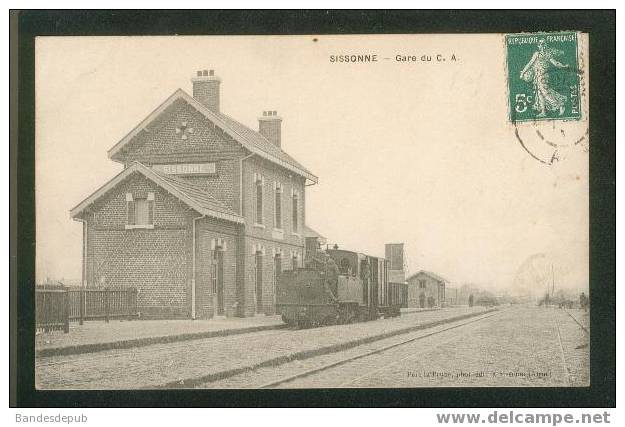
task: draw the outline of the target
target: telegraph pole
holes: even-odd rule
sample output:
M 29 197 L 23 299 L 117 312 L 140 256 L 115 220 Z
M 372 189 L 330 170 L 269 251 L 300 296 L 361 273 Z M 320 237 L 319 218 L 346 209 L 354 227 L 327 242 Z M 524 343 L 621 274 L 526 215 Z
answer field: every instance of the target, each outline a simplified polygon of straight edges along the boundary
M 554 273 L 553 263 L 551 264 L 552 280 L 552 294 L 551 292 L 552 298 L 554 295 L 554 288 L 555 284 Z

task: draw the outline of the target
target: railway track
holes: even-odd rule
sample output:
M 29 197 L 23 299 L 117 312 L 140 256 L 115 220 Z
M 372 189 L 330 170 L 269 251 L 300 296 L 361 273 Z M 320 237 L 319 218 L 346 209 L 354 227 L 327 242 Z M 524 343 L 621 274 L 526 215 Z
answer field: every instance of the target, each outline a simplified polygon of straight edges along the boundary
M 375 349 L 370 350 L 335 361 L 291 375 L 269 382 L 262 384 L 257 388 L 272 388 L 309 376 L 316 374 L 347 363 L 374 355 L 430 337 L 480 321 L 500 314 L 505 310 L 500 310 L 475 318 L 474 318 L 439 329 L 424 334 L 423 331 L 412 333 L 412 337 Z M 385 369 L 392 365 L 387 365 L 373 370 L 347 382 L 352 382 L 357 379 L 366 377 L 382 369 Z M 408 356 L 397 361 L 392 364 L 393 365 L 403 361 L 412 356 Z
M 217 337 L 209 337 L 191 340 L 166 343 L 157 343 L 146 346 L 133 347 L 118 349 L 103 350 L 98 352 L 91 352 L 66 355 L 41 357 L 36 359 L 36 366 L 41 368 L 45 367 L 56 366 L 74 363 L 78 359 L 87 359 L 91 361 L 103 360 L 126 357 L 131 354 L 139 353 L 155 346 L 170 346 L 174 345 L 177 349 L 191 349 L 206 345 L 205 340 L 214 339 Z M 261 336 L 279 336 L 289 332 L 298 331 L 302 329 L 295 326 L 285 326 L 277 330 L 250 332 L 245 334 L 238 334 L 232 336 L 242 336 L 246 335 Z M 411 312 L 409 315 L 415 314 Z
M 571 386 L 571 373 L 567 363 L 563 343 L 562 345 L 562 340 L 560 328 L 558 320 L 554 316 L 553 320 L 556 327 L 557 334 L 561 360 L 563 366 L 563 370 L 565 375 L 567 386 Z
M 344 357 L 347 350 L 352 354 L 374 346 L 378 347 L 406 336 L 418 330 L 425 332 L 451 324 L 447 322 L 464 320 L 486 313 L 478 310 L 452 310 L 448 312 L 436 312 L 421 316 L 409 316 L 351 325 L 305 330 L 282 329 L 233 335 L 224 337 L 172 342 L 146 346 L 70 355 L 59 355 L 36 358 L 35 371 L 39 387 L 43 389 L 124 388 L 152 389 L 157 388 L 211 388 L 210 384 L 220 385 L 231 378 L 233 382 L 244 382 L 247 376 L 254 376 L 260 384 L 288 373 L 274 367 L 289 364 L 300 365 L 298 370 L 312 367 L 306 359 L 318 365 L 337 357 Z M 273 371 L 270 376 L 259 376 L 257 372 Z
M 571 386 L 574 382 L 574 379 L 572 375 L 570 365 L 567 360 L 566 356 L 566 352 L 563 345 L 561 331 L 559 322 L 554 315 L 554 324 L 555 322 L 558 338 L 558 342 L 559 346 L 562 365 L 565 373 L 566 378 L 567 386 Z M 577 320 L 569 311 L 565 309 L 566 314 L 578 325 L 587 336 L 589 335 L 588 329 Z
M 568 310 L 565 309 L 565 311 L 569 317 L 571 317 L 580 327 L 588 336 L 589 334 L 589 330 L 577 320 L 577 318 L 571 314 Z

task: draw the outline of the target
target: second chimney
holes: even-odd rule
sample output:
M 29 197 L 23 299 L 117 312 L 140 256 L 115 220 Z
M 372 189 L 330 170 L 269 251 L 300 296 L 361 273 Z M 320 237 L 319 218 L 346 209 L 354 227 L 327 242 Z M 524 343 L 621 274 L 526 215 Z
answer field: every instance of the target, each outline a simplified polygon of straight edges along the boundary
M 259 133 L 265 137 L 268 140 L 278 147 L 281 147 L 281 123 L 282 119 L 277 115 L 277 111 L 263 111 L 262 117 L 259 117 Z
M 193 97 L 195 99 L 214 112 L 219 113 L 220 105 L 220 87 L 221 79 L 214 75 L 214 70 L 202 70 L 197 71 L 197 75 L 191 79 L 193 86 Z

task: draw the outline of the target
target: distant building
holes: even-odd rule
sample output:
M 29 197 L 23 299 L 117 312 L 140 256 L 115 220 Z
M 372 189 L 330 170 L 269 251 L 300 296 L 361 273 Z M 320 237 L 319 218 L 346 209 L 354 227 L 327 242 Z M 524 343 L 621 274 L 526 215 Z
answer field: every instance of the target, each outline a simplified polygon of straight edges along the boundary
M 385 257 L 388 262 L 388 276 L 389 282 L 398 283 L 405 283 L 404 244 L 402 243 L 389 243 L 385 245 Z
M 410 276 L 407 280 L 408 284 L 408 307 L 412 308 L 416 307 L 425 308 L 429 306 L 428 300 L 433 299 L 433 306 L 440 307 L 444 305 L 445 301 L 445 288 L 448 280 L 432 272 L 422 270 Z

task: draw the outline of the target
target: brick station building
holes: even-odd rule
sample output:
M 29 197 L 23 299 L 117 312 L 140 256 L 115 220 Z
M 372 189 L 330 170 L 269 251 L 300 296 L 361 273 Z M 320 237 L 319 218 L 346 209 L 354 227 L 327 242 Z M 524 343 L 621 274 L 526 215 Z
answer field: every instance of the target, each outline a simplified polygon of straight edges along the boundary
M 317 183 L 317 177 L 281 149 L 281 119 L 275 111 L 265 111 L 259 118 L 259 131 L 252 130 L 220 111 L 220 78 L 204 69 L 193 78 L 193 97 L 179 88 L 108 152 L 109 158 L 124 165 L 124 170 L 71 210 L 71 218 L 83 222 L 83 282 L 85 286 L 138 287 L 138 305 L 142 317 L 189 318 L 209 318 L 217 316 L 247 316 L 274 313 L 275 273 L 303 265 L 306 234 L 310 231 L 305 224 L 305 190 L 307 185 Z

